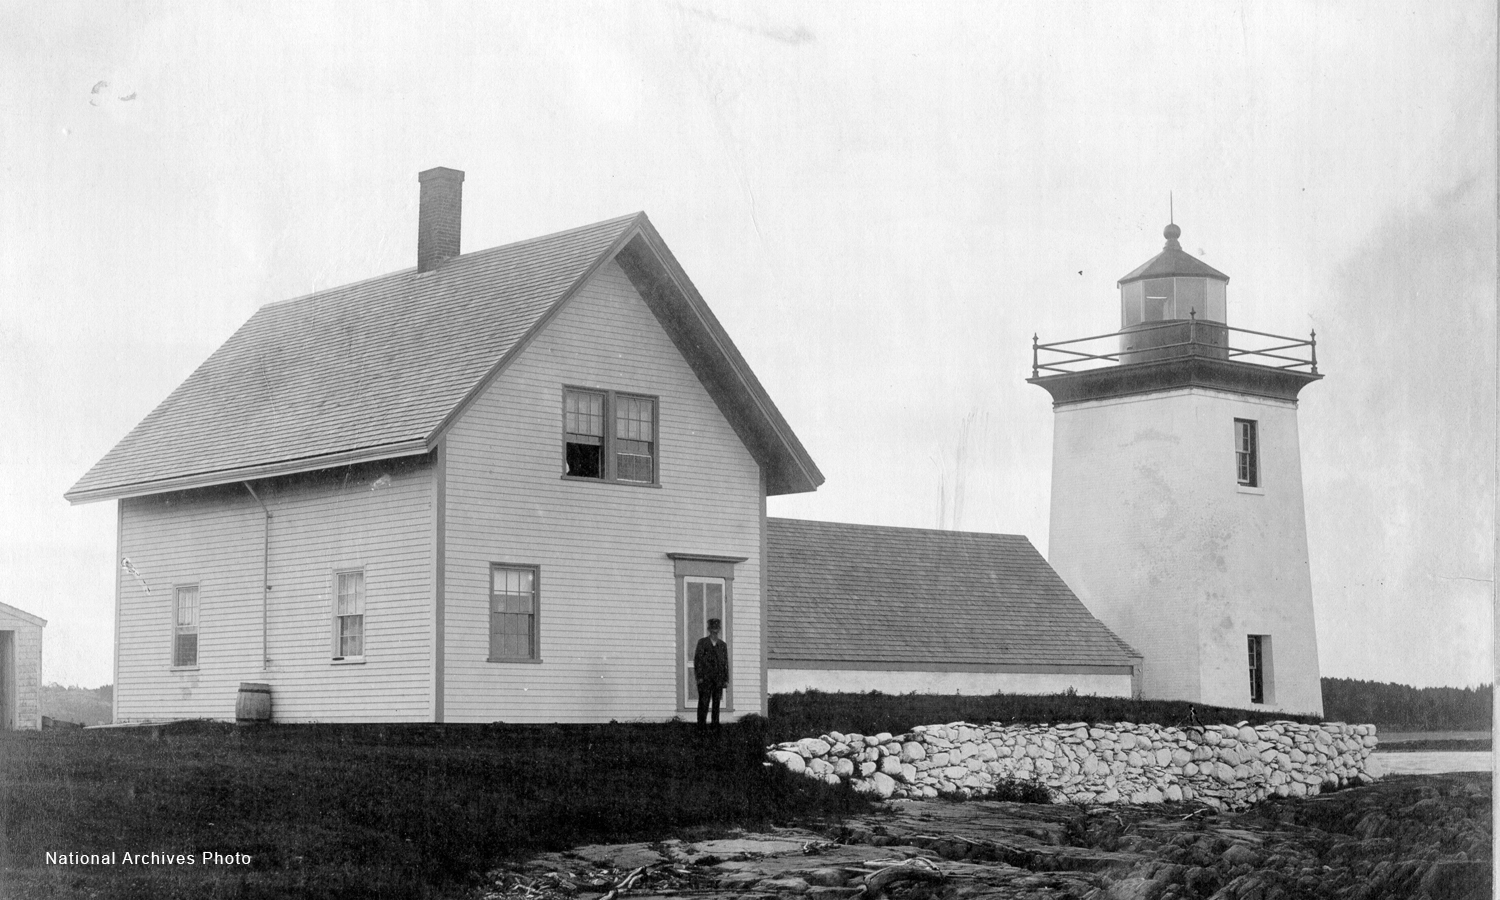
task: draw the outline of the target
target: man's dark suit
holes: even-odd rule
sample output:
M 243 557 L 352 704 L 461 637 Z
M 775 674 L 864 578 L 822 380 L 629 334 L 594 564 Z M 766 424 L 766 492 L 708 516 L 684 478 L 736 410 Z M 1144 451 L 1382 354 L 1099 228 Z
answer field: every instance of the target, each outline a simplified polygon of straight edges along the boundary
M 700 726 L 706 724 L 711 705 L 713 725 L 719 725 L 721 696 L 729 680 L 729 664 L 727 643 L 721 640 L 716 643 L 711 637 L 705 636 L 698 641 L 695 651 L 694 665 L 698 694 L 697 721 Z

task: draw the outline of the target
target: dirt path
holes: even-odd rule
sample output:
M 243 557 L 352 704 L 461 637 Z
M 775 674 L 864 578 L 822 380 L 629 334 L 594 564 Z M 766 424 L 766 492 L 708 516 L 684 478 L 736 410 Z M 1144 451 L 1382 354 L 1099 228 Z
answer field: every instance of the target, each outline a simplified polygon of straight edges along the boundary
M 1393 778 L 1307 800 L 1268 802 L 1235 814 L 1189 805 L 1092 807 L 1003 803 L 901 802 L 829 830 L 785 829 L 718 840 L 586 847 L 534 858 L 525 865 L 491 873 L 489 886 L 477 895 L 494 900 L 642 900 L 661 897 L 805 897 L 811 900 L 1074 898 L 1081 900 L 1261 900 L 1311 898 L 1466 900 L 1491 897 L 1491 779 L 1485 772 Z

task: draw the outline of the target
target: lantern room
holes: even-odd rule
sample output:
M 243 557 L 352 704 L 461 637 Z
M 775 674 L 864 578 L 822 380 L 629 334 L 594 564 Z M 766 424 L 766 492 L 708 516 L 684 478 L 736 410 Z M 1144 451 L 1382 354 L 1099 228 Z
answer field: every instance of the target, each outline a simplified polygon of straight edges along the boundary
M 1179 240 L 1181 228 L 1171 223 L 1162 232 L 1167 239 L 1162 252 L 1118 281 L 1121 294 L 1122 330 L 1138 326 L 1192 318 L 1226 324 L 1226 297 L 1228 276 L 1182 251 Z
M 1179 242 L 1181 230 L 1174 222 L 1164 228 L 1165 246 L 1159 254 L 1119 280 L 1121 307 L 1122 362 L 1134 362 L 1194 351 L 1192 344 L 1223 345 L 1223 326 L 1227 324 L 1226 301 L 1228 276 L 1183 251 Z M 1200 329 L 1190 327 L 1194 323 L 1212 323 Z

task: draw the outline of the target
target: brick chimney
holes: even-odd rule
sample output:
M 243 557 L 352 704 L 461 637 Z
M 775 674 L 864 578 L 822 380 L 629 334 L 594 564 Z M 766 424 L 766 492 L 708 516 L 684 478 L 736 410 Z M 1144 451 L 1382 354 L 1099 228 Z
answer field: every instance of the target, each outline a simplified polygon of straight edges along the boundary
M 436 268 L 442 261 L 460 254 L 462 186 L 464 175 L 462 171 L 441 167 L 419 172 L 420 193 L 417 271 L 423 272 Z

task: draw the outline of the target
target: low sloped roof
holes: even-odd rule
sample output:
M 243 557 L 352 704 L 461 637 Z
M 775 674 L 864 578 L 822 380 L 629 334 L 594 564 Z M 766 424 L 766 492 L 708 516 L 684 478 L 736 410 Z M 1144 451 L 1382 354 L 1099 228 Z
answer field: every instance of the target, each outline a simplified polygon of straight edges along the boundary
M 65 496 L 75 502 L 154 493 L 428 452 L 472 399 L 602 264 L 617 257 L 767 472 L 770 494 L 814 489 L 823 478 L 644 215 L 638 213 L 539 238 L 455 257 L 428 271 L 407 270 L 263 307 L 78 481 Z
M 45 627 L 47 620 L 8 604 L 0 602 L 0 619 L 9 618 L 39 627 Z
M 885 527 L 774 518 L 768 520 L 768 659 L 773 666 L 794 667 L 799 663 L 847 664 L 850 668 L 875 668 L 892 664 L 936 670 L 989 666 L 1125 666 L 1140 655 L 1098 622 L 1024 536 Z

